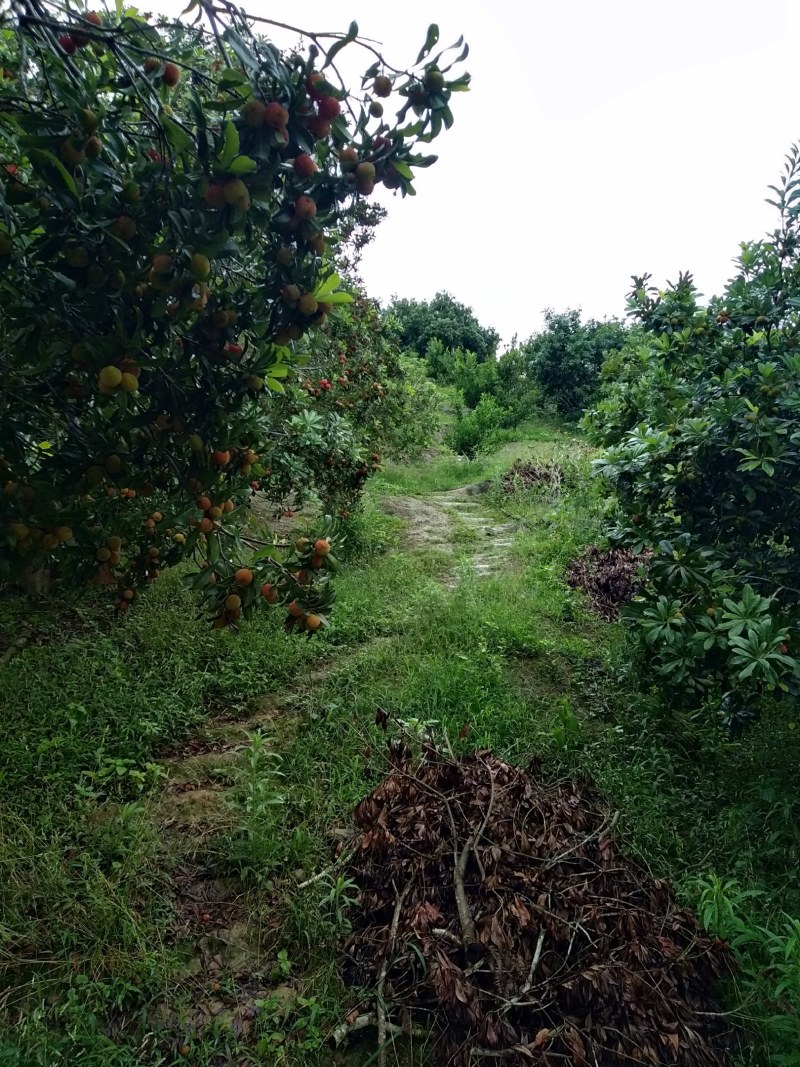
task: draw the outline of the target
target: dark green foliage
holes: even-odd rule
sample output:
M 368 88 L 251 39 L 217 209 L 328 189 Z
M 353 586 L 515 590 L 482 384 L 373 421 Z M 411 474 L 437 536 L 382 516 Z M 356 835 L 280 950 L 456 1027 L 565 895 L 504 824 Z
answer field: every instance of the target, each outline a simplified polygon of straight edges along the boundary
M 742 245 L 738 271 L 721 297 L 702 308 L 690 274 L 660 293 L 649 284 L 649 276 L 637 279 L 629 301 L 630 314 L 642 324 L 642 333 L 623 359 L 624 374 L 588 421 L 594 437 L 608 448 L 597 467 L 615 493 L 618 519 L 611 535 L 620 543 L 653 549 L 646 592 L 634 608 L 650 663 L 662 679 L 685 694 L 724 693 L 719 711 L 733 725 L 751 716 L 755 697 L 766 690 L 794 694 L 800 679 L 796 658 L 800 596 L 800 498 L 796 476 L 800 459 L 800 258 L 799 229 L 800 149 L 791 152 L 776 204 L 780 211 L 780 227 L 765 241 Z
M 496 391 L 497 381 L 497 361 L 493 359 L 481 362 L 474 352 L 459 348 L 448 348 L 439 340 L 434 338 L 428 344 L 424 354 L 426 371 L 437 383 L 454 386 L 461 391 L 463 400 L 467 407 L 474 408 L 483 394 L 491 394 Z
M 501 406 L 493 396 L 484 393 L 473 410 L 458 415 L 455 423 L 448 437 L 448 444 L 458 453 L 465 455 L 470 459 L 474 458 L 478 451 L 486 447 L 501 428 L 509 426 L 509 412 Z
M 308 361 L 297 344 L 322 328 L 352 301 L 329 262 L 331 240 L 353 260 L 381 212 L 355 206 L 367 189 L 338 152 L 346 145 L 366 166 L 370 178 L 408 195 L 416 167 L 428 167 L 436 158 L 411 152 L 451 125 L 450 94 L 467 89 L 468 76 L 447 81 L 436 67 L 436 92 L 413 92 L 428 75 L 438 28 L 430 30 L 412 73 L 393 68 L 393 88 L 406 97 L 395 119 L 402 129 L 375 124 L 359 87 L 357 105 L 329 62 L 345 47 L 361 48 L 356 22 L 326 50 L 314 34 L 303 33 L 309 47 L 284 53 L 258 36 L 232 8 L 204 9 L 206 19 L 150 22 L 131 7 L 89 13 L 75 1 L 19 0 L 0 37 L 0 471 L 0 576 L 25 583 L 34 572 L 58 577 L 62 586 L 106 585 L 122 611 L 162 571 L 181 562 L 204 563 L 192 579 L 216 622 L 228 626 L 259 607 L 261 579 L 277 579 L 280 564 L 268 553 L 256 560 L 257 578 L 240 597 L 232 582 L 246 552 L 238 538 L 238 520 L 253 491 L 304 494 L 314 463 L 293 463 L 297 452 L 312 452 L 335 436 L 335 451 L 355 464 L 357 447 L 326 413 L 299 425 L 280 399 Z M 302 603 L 326 610 L 331 602 L 325 563 Z M 368 45 L 364 85 L 381 69 Z
M 527 340 L 522 347 L 527 376 L 538 385 L 544 401 L 559 415 L 566 418 L 577 418 L 595 397 L 599 387 L 600 369 L 608 353 L 623 346 L 627 332 L 624 325 L 614 320 L 599 322 L 592 319 L 582 324 L 580 310 L 570 309 L 559 313 L 545 309 L 545 329 Z
M 388 311 L 396 318 L 403 346 L 424 355 L 431 340 L 439 340 L 445 348 L 466 350 L 474 353 L 480 362 L 493 358 L 499 341 L 499 334 L 491 327 L 481 326 L 471 309 L 455 300 L 451 294 L 444 291 L 437 293 L 431 301 L 420 301 L 409 299 L 394 299 Z
M 543 409 L 542 392 L 538 381 L 532 376 L 525 352 L 520 347 L 513 345 L 498 360 L 496 366 L 496 375 L 495 394 L 503 405 L 509 410 L 514 425 Z

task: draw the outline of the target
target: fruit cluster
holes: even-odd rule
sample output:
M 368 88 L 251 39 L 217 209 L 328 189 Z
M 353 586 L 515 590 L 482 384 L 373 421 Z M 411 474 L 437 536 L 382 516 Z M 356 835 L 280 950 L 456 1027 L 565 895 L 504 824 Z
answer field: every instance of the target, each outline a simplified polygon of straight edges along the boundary
M 380 60 L 366 72 L 361 94 L 332 83 L 318 45 L 286 55 L 220 23 L 211 31 L 161 20 L 156 25 L 121 12 L 87 13 L 74 2 L 19 0 L 21 14 L 1 44 L 4 72 L 36 54 L 22 97 L 12 79 L 0 78 L 0 104 L 11 120 L 0 128 L 1 191 L 6 208 L 0 228 L 0 305 L 3 309 L 4 388 L 0 394 L 0 470 L 7 485 L 22 487 L 0 497 L 0 580 L 56 564 L 62 581 L 112 583 L 121 605 L 165 567 L 192 558 L 199 566 L 195 582 L 221 615 L 220 596 L 241 598 L 224 609 L 228 623 L 265 600 L 246 591 L 286 580 L 279 561 L 266 557 L 251 565 L 254 581 L 241 589 L 234 578 L 248 554 L 235 518 L 253 490 L 275 482 L 303 492 L 308 471 L 285 450 L 294 433 L 284 397 L 294 397 L 293 374 L 305 355 L 301 342 L 334 324 L 338 308 L 351 300 L 326 261 L 327 245 L 343 215 L 379 182 L 410 192 L 415 168 L 433 161 L 414 152 L 450 123 L 448 97 L 467 82 L 455 77 L 422 103 L 411 91 L 435 65 L 427 44 L 417 73 L 385 75 Z M 312 580 L 292 597 L 323 619 L 328 587 L 309 566 Z M 347 373 L 317 375 L 338 411 L 350 413 Z M 404 102 L 394 124 L 384 122 L 381 101 L 394 94 Z M 53 532 L 64 527 L 75 535 L 65 542 Z M 359 462 L 373 449 L 350 449 Z M 109 549 L 108 538 L 120 537 L 120 549 Z M 409 108 L 419 119 L 403 126 Z

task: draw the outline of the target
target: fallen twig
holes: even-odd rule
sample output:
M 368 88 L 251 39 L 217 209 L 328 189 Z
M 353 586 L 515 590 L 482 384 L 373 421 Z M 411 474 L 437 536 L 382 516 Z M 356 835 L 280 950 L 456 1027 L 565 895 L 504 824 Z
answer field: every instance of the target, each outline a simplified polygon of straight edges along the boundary
M 513 1007 L 518 1005 L 530 991 L 533 985 L 533 980 L 538 966 L 545 935 L 545 930 L 543 926 L 539 933 L 528 975 L 524 985 L 518 994 L 507 1002 L 503 1008 L 503 1014 L 507 1012 Z
M 494 805 L 494 778 L 491 771 L 487 765 L 491 791 L 489 803 L 479 828 L 469 836 L 459 856 L 458 851 L 458 841 L 454 831 L 454 852 L 456 860 L 454 874 L 454 891 L 459 918 L 462 928 L 464 948 L 467 949 L 476 942 L 476 933 L 474 921 L 467 898 L 464 883 L 464 878 L 470 852 L 476 847 L 477 842 L 481 837 L 491 816 Z
M 389 966 L 389 962 L 397 932 L 403 902 L 411 886 L 410 882 L 397 897 L 391 925 L 385 954 L 381 966 L 376 991 L 376 1008 L 379 1050 L 378 1063 L 379 1067 L 386 1067 L 386 1046 L 387 1023 L 384 1005 L 384 988 Z
M 544 865 L 543 870 L 548 870 L 560 863 L 567 857 L 575 852 L 594 839 L 599 839 L 604 833 L 612 831 L 616 825 L 620 815 L 620 811 L 615 811 L 609 820 L 604 821 L 600 827 L 583 838 L 562 853 L 554 857 Z
M 297 888 L 303 889 L 321 880 L 332 873 L 339 867 L 349 862 L 353 855 L 353 851 L 348 852 L 344 852 L 338 857 L 336 861 L 321 871 L 302 882 L 298 883 Z
M 337 1048 L 347 1040 L 352 1034 L 371 1027 L 377 1027 L 377 1012 L 368 1012 L 357 1016 L 352 1022 L 345 1021 L 337 1025 L 330 1033 L 330 1039 Z M 386 1033 L 393 1036 L 398 1036 L 404 1034 L 425 1039 L 430 1032 L 425 1028 L 415 1023 L 410 1026 L 401 1026 L 386 1020 L 385 1023 Z

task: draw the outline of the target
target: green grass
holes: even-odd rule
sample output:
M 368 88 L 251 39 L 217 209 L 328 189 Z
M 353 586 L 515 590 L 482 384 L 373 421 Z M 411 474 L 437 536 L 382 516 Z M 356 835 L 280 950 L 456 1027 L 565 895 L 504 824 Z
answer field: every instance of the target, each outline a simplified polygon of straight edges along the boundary
M 561 428 L 551 423 L 537 422 L 523 424 L 515 430 L 520 440 L 504 444 L 495 452 L 480 455 L 473 460 L 467 461 L 442 447 L 434 458 L 412 464 L 397 464 L 387 463 L 384 470 L 373 482 L 375 491 L 400 492 L 417 495 L 443 491 L 489 479 L 506 469 L 517 459 L 550 459 L 566 450 L 584 447 L 570 430 Z
M 557 458 L 571 466 L 570 489 L 560 497 L 543 490 L 503 501 L 494 491 L 479 499 L 486 512 L 501 507 L 521 520 L 504 577 L 476 581 L 466 565 L 467 538 L 454 551 L 462 577 L 455 590 L 440 585 L 441 557 L 402 551 L 399 524 L 369 503 L 354 521 L 331 628 L 312 642 L 286 637 L 276 616 L 266 614 L 234 636 L 209 630 L 176 575 L 166 575 L 122 624 L 88 612 L 65 631 L 54 615 L 35 616 L 32 644 L 3 668 L 0 710 L 6 729 L 0 785 L 0 957 L 3 961 L 0 1064 L 21 1067 L 78 1062 L 94 1067 L 181 1063 L 155 1036 L 149 1006 L 165 1000 L 179 1013 L 190 1009 L 196 982 L 186 974 L 186 946 L 164 938 L 171 914 L 170 863 L 152 817 L 160 790 L 157 755 L 172 741 L 200 731 L 222 711 L 243 712 L 259 694 L 292 688 L 292 714 L 228 770 L 241 818 L 234 838 L 198 847 L 198 861 L 224 874 L 242 873 L 248 913 L 261 932 L 260 951 L 275 969 L 274 983 L 293 982 L 303 999 L 287 1010 L 268 1005 L 248 1040 L 214 1027 L 192 1042 L 192 1064 L 243 1063 L 246 1047 L 264 1062 L 309 1067 L 325 1057 L 325 1027 L 340 1017 L 349 999 L 336 974 L 337 951 L 349 914 L 328 878 L 297 892 L 298 869 L 309 875 L 331 862 L 331 827 L 345 826 L 353 807 L 385 771 L 377 706 L 415 727 L 431 722 L 464 749 L 486 746 L 521 764 L 538 755 L 555 771 L 591 775 L 620 816 L 619 829 L 628 850 L 673 883 L 716 933 L 741 942 L 741 989 L 730 993 L 731 1009 L 742 999 L 753 1034 L 742 1062 L 792 1067 L 800 1029 L 787 1005 L 800 1005 L 800 935 L 783 915 L 800 915 L 796 872 L 800 856 L 796 786 L 800 736 L 787 707 L 777 705 L 741 740 L 723 738 L 708 708 L 692 716 L 672 710 L 645 686 L 620 624 L 603 624 L 561 580 L 565 563 L 600 534 L 599 502 L 586 470 L 586 450 L 567 436 L 540 425 L 523 441 L 466 465 L 443 453 L 431 465 L 388 469 L 370 492 L 433 492 L 491 477 L 518 457 Z M 6 603 L 1 630 L 13 635 L 27 605 Z

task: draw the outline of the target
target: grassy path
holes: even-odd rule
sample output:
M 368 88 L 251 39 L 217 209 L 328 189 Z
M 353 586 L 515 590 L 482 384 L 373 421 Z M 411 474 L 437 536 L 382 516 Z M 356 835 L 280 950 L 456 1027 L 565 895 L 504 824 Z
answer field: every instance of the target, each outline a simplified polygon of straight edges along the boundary
M 271 957 L 269 939 L 298 924 L 289 907 L 290 884 L 264 876 L 288 860 L 280 841 L 285 831 L 283 805 L 286 784 L 295 786 L 306 826 L 310 810 L 307 779 L 295 771 L 314 762 L 314 780 L 335 781 L 336 769 L 330 762 L 328 719 L 346 689 L 351 701 L 366 663 L 374 664 L 376 678 L 392 678 L 384 663 L 402 650 L 403 658 L 393 677 L 419 669 L 418 658 L 428 655 L 425 648 L 410 654 L 402 629 L 392 625 L 391 632 L 372 635 L 345 653 L 302 669 L 290 687 L 261 695 L 240 716 L 224 710 L 158 762 L 165 781 L 149 812 L 175 861 L 176 905 L 183 920 L 183 950 L 189 950 L 188 973 L 206 978 L 190 1008 L 176 1014 L 167 999 L 155 1006 L 154 1018 L 183 1033 L 190 1049 L 207 1043 L 206 1031 L 223 1027 L 247 1037 L 269 999 L 275 1000 L 275 1016 L 302 1012 L 300 986 L 264 981 Z M 421 497 L 380 495 L 371 520 L 380 527 L 382 514 L 396 517 L 394 567 L 385 559 L 366 570 L 378 592 L 411 566 L 436 573 L 437 588 L 428 592 L 444 608 L 466 582 L 503 574 L 514 528 L 482 505 L 480 486 L 466 486 Z M 326 923 L 317 903 L 333 891 L 334 928 L 320 931 L 316 947 L 346 930 L 347 889 L 335 900 L 336 881 L 317 877 L 310 885 L 303 918 L 304 929 Z M 307 837 L 329 845 L 329 834 L 340 828 L 355 799 L 368 788 L 368 772 L 359 782 L 356 751 L 347 759 L 352 772 L 345 801 L 323 809 L 334 822 L 318 821 Z M 333 979 L 331 943 L 316 961 L 309 955 L 304 965 L 321 968 L 304 982 L 318 991 Z M 369 746 L 369 718 L 339 724 L 339 744 Z M 215 870 L 215 851 L 235 868 L 235 876 L 220 877 Z M 287 979 L 296 965 L 297 947 L 283 951 Z M 314 878 L 301 866 L 290 879 L 300 886 Z M 309 861 L 300 851 L 290 861 Z M 347 1051 L 335 1063 L 352 1060 Z M 337 624 L 329 637 L 336 644 Z M 295 839 L 302 823 L 294 822 Z M 228 978 L 223 995 L 221 977 Z
M 338 601 L 329 632 L 312 642 L 287 640 L 275 615 L 262 618 L 236 636 L 207 630 L 176 576 L 167 575 L 123 626 L 75 609 L 32 617 L 30 644 L 3 667 L 0 710 L 9 729 L 2 770 L 0 817 L 0 1065 L 38 1067 L 77 1062 L 88 1067 L 367 1064 L 374 1051 L 374 1035 L 332 1059 L 327 1035 L 354 1005 L 337 972 L 355 890 L 327 870 L 355 805 L 384 776 L 383 737 L 375 726 L 376 708 L 384 708 L 416 729 L 445 729 L 465 750 L 486 747 L 520 765 L 539 755 L 553 771 L 591 775 L 621 815 L 619 830 L 629 850 L 696 899 L 695 879 L 715 870 L 745 891 L 772 878 L 778 902 L 791 902 L 792 882 L 775 807 L 748 781 L 786 773 L 798 751 L 791 734 L 776 754 L 769 721 L 754 730 L 746 745 L 721 745 L 713 723 L 672 721 L 624 666 L 618 627 L 600 622 L 562 581 L 564 566 L 598 531 L 592 491 L 580 476 L 561 499 L 545 493 L 502 503 L 485 485 L 517 458 L 560 458 L 580 472 L 584 447 L 547 427 L 533 427 L 529 439 L 470 465 L 445 456 L 423 466 L 390 468 L 374 483 L 337 588 Z M 0 630 L 13 635 L 24 607 L 8 603 L 1 608 Z M 390 1062 L 426 1063 L 425 1048 L 391 1052 Z

